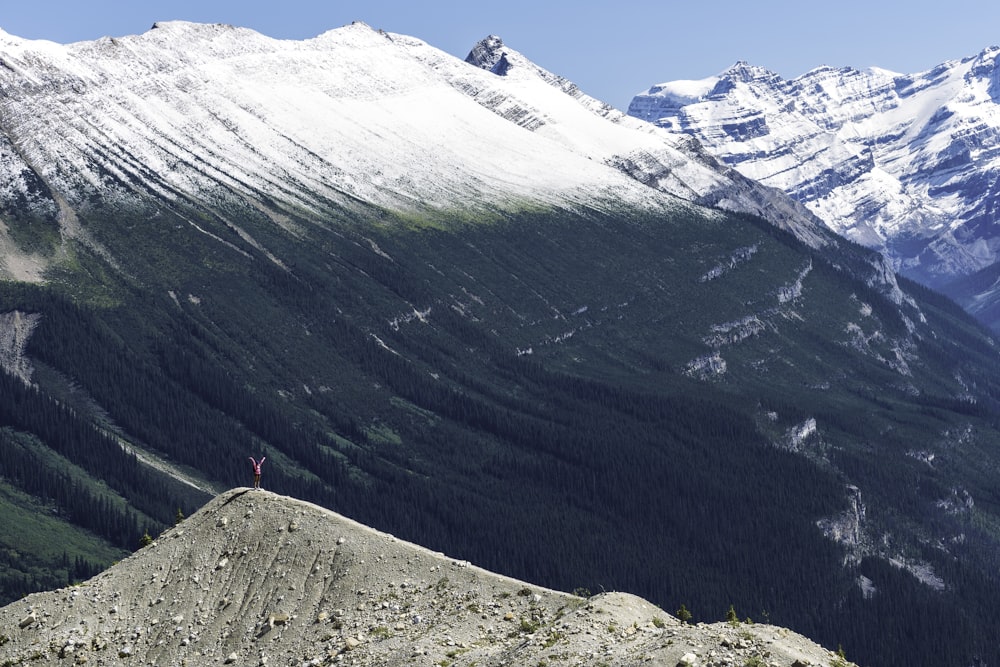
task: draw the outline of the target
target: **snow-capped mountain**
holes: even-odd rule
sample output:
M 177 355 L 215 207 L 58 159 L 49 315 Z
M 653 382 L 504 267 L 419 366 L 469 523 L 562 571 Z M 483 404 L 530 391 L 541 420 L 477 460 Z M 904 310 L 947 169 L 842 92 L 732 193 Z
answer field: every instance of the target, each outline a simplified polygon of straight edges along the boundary
M 677 198 L 763 215 L 816 246 L 831 239 L 809 212 L 774 191 L 747 180 L 698 150 L 688 138 L 643 124 L 586 96 L 573 85 L 537 67 L 492 36 L 473 49 L 481 61 L 503 62 L 503 71 L 472 66 L 416 39 L 352 24 L 304 41 L 280 41 L 234 26 L 166 22 L 141 35 L 63 45 L 0 34 L 0 211 L 11 211 L 27 203 L 38 213 L 59 219 L 62 238 L 83 238 L 72 214 L 94 196 L 123 203 L 193 201 L 231 207 L 265 207 L 279 225 L 289 210 L 322 216 L 335 207 L 377 206 L 397 211 L 459 211 L 477 216 L 532 205 L 657 208 L 677 205 Z M 51 261 L 7 233 L 1 236 L 4 275 L 38 280 Z
M 696 81 L 677 81 L 655 85 L 634 98 L 627 113 L 667 129 L 696 136 L 710 152 L 745 175 L 782 190 L 803 203 L 835 231 L 862 244 L 885 251 L 900 272 L 937 287 L 996 263 L 1000 250 L 997 176 L 1000 170 L 1000 48 L 991 47 L 973 57 L 944 63 L 926 72 L 908 75 L 883 70 L 821 67 L 789 81 L 767 70 L 740 62 L 719 75 Z

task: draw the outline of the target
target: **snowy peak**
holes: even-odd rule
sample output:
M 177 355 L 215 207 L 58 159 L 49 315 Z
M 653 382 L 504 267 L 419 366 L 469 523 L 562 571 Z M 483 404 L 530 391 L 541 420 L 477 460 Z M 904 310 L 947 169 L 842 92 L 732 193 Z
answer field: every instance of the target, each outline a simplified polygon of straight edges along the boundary
M 780 189 L 805 205 L 837 233 L 886 253 L 897 270 L 938 288 L 952 279 L 988 267 L 1000 258 L 1000 237 L 993 231 L 1000 217 L 994 204 L 1000 167 L 1000 109 L 996 106 L 1000 84 L 997 47 L 989 47 L 974 57 L 944 63 L 923 73 L 905 75 L 878 68 L 865 69 L 820 67 L 788 82 L 760 67 L 739 63 L 715 77 L 695 82 L 682 81 L 659 84 L 633 98 L 628 114 L 697 138 L 709 152 L 746 176 Z
M 724 72 L 720 77 L 724 80 L 729 80 L 730 82 L 753 83 L 757 82 L 770 85 L 783 81 L 780 76 L 762 67 L 752 65 L 745 61 L 737 61 L 734 65 Z
M 977 56 L 971 66 L 966 76 L 966 80 L 971 86 L 974 80 L 982 80 L 987 86 L 987 91 L 993 101 L 1000 101 L 1000 61 L 1000 47 L 993 46 L 986 49 Z

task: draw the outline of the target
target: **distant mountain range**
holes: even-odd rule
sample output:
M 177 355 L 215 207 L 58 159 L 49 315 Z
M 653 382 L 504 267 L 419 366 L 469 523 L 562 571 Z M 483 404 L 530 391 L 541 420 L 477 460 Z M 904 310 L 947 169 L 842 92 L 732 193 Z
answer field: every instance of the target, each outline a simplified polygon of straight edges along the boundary
M 1000 105 L 1000 47 L 989 47 L 977 55 L 910 75 L 883 70 L 821 67 L 788 81 L 765 69 L 742 62 L 716 76 L 700 80 L 660 83 L 634 98 L 627 113 L 664 128 L 696 137 L 705 149 L 746 176 L 782 190 L 806 206 L 839 234 L 887 254 L 899 272 L 949 294 L 996 330 L 1000 325 L 1000 265 L 1000 234 L 996 233 L 1000 216 Z
M 462 62 L 416 39 L 353 24 L 304 41 L 278 41 L 238 27 L 170 22 L 139 35 L 64 46 L 0 35 L 0 394 L 0 594 L 5 600 L 87 578 L 249 476 L 249 456 L 267 455 L 263 485 L 505 575 L 563 591 L 623 590 L 704 621 L 723 620 L 728 610 L 791 628 L 862 663 L 1000 664 L 991 619 L 999 596 L 1000 359 L 995 338 L 956 304 L 894 271 L 884 255 L 838 235 L 783 189 L 746 177 L 690 136 L 619 113 L 489 36 Z

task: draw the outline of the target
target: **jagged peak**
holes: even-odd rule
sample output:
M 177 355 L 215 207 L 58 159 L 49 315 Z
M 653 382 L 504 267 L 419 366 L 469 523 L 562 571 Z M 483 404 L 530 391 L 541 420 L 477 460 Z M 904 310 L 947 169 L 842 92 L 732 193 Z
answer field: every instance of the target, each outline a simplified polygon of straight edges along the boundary
M 1000 56 L 1000 47 L 996 46 L 989 46 L 972 58 L 973 65 L 973 69 L 984 67 L 994 68 L 997 64 L 998 56 Z
M 754 81 L 768 81 L 782 78 L 779 75 L 761 66 L 753 65 L 746 61 L 739 60 L 719 76 L 729 78 L 736 81 L 747 83 Z
M 475 66 L 484 69 L 491 70 L 506 56 L 505 46 L 502 39 L 496 35 L 489 35 L 477 43 L 468 54 L 465 61 Z
M 990 45 L 974 58 L 965 80 L 979 79 L 987 82 L 987 91 L 993 100 L 1000 100 L 1000 47 Z
M 707 93 L 707 97 L 725 96 L 739 84 L 762 84 L 770 87 L 774 87 L 784 82 L 779 75 L 763 67 L 750 64 L 746 61 L 740 60 L 719 75 L 713 89 Z

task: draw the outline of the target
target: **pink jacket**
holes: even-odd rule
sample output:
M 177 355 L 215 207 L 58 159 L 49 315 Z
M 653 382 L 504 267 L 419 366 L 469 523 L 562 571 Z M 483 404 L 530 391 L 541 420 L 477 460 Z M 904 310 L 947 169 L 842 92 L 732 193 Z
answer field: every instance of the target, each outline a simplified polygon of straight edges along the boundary
M 254 475 L 261 475 L 261 467 L 267 457 L 262 457 L 260 461 L 256 461 L 253 457 L 249 457 L 250 462 L 251 460 Z

